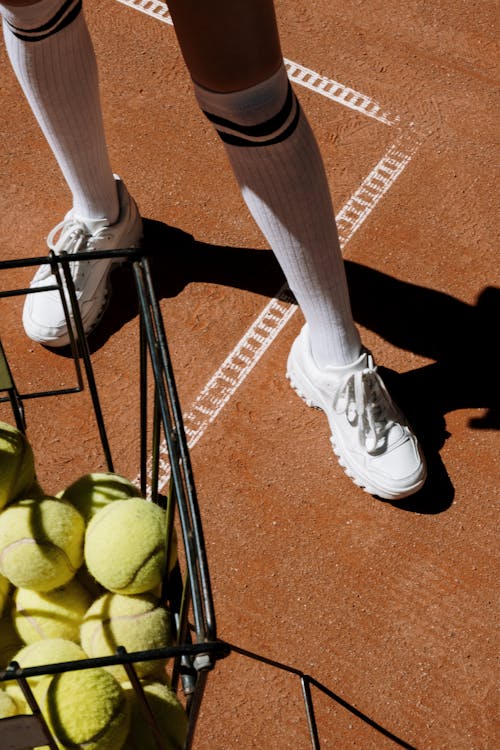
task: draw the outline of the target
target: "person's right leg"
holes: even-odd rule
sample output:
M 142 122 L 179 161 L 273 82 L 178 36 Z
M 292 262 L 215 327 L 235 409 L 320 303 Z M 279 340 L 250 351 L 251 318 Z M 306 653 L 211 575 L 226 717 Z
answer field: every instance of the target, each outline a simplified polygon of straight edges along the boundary
M 0 3 L 6 49 L 14 71 L 29 104 L 51 148 L 72 195 L 72 209 L 49 237 L 49 247 L 57 253 L 89 249 L 111 249 L 135 245 L 142 234 L 140 217 L 122 182 L 114 176 L 109 161 L 101 110 L 95 54 L 79 0 L 41 0 L 37 1 L 10 0 Z M 60 297 L 56 291 L 27 295 L 23 318 L 26 333 L 37 342 L 60 347 L 70 342 Z M 107 295 L 107 280 L 110 264 L 106 261 L 71 264 L 85 330 L 89 331 L 96 325 L 103 311 Z M 42 266 L 32 282 L 32 288 L 53 283 L 49 266 Z
M 119 211 L 116 187 L 108 156 L 100 105 L 96 59 L 79 0 L 42 0 L 32 3 L 24 3 L 20 0 L 9 0 L 8 4 L 0 1 L 0 12 L 3 18 L 3 30 L 6 49 L 13 69 L 26 98 L 56 158 L 73 198 L 73 209 L 77 215 L 91 219 L 104 219 L 114 224 Z

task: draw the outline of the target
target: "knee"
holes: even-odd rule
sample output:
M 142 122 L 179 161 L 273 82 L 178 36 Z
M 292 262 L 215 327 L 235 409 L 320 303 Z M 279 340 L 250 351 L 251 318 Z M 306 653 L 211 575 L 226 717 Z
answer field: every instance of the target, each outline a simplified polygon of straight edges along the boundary
M 47 29 L 51 33 L 54 26 L 66 25 L 80 15 L 82 5 L 81 0 L 0 0 L 0 14 L 16 36 L 16 31 L 23 30 L 27 32 L 36 31 L 35 38 L 28 41 L 37 41 L 47 35 Z
M 282 64 L 278 71 L 262 82 L 245 90 L 228 93 L 222 93 L 208 90 L 195 83 L 194 87 L 196 98 L 201 109 L 214 126 L 222 140 L 227 144 L 239 146 L 265 146 L 282 140 L 289 136 L 298 125 L 300 114 L 300 106 L 290 84 L 284 64 Z

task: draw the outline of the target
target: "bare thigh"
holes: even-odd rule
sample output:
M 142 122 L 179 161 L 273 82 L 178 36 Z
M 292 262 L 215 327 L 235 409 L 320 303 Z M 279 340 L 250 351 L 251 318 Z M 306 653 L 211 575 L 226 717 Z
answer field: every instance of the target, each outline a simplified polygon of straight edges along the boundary
M 168 4 L 181 50 L 192 79 L 197 83 L 213 91 L 225 92 L 242 90 L 258 83 L 272 75 L 280 67 L 282 56 L 273 0 L 190 0 L 171 0 Z

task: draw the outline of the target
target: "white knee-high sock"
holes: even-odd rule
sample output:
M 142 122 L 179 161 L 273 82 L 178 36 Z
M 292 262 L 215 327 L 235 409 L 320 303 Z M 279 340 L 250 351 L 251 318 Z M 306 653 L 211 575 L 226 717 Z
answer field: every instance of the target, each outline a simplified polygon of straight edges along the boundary
M 331 197 L 322 159 L 314 136 L 288 81 L 286 70 L 283 65 L 271 78 L 247 90 L 231 93 L 210 92 L 195 83 L 195 93 L 201 108 L 212 123 L 223 141 L 232 167 L 250 211 L 274 252 L 308 323 L 313 355 L 318 366 L 339 366 L 351 363 L 359 356 L 361 345 L 358 331 L 353 321 L 343 259 L 341 255 Z
M 74 213 L 81 218 L 116 220 L 119 210 L 116 186 L 109 160 L 102 119 L 95 54 L 81 7 L 81 0 L 42 0 L 32 5 L 19 8 L 0 3 L 6 49 L 13 68 L 30 106 L 55 156 L 72 195 Z

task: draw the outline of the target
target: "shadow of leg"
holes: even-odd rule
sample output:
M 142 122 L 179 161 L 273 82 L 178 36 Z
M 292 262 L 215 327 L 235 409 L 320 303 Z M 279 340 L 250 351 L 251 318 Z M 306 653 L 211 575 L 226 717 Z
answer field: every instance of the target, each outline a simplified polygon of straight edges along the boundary
M 425 484 L 421 490 L 410 497 L 392 504 L 405 511 L 426 514 L 438 514 L 449 508 L 454 498 L 454 489 L 439 452 L 449 435 L 447 431 L 440 400 L 433 398 L 434 388 L 434 374 L 431 367 L 400 374 L 383 367 L 379 367 L 379 372 L 396 402 L 401 408 L 412 426 L 419 440 L 427 462 L 428 476 Z

